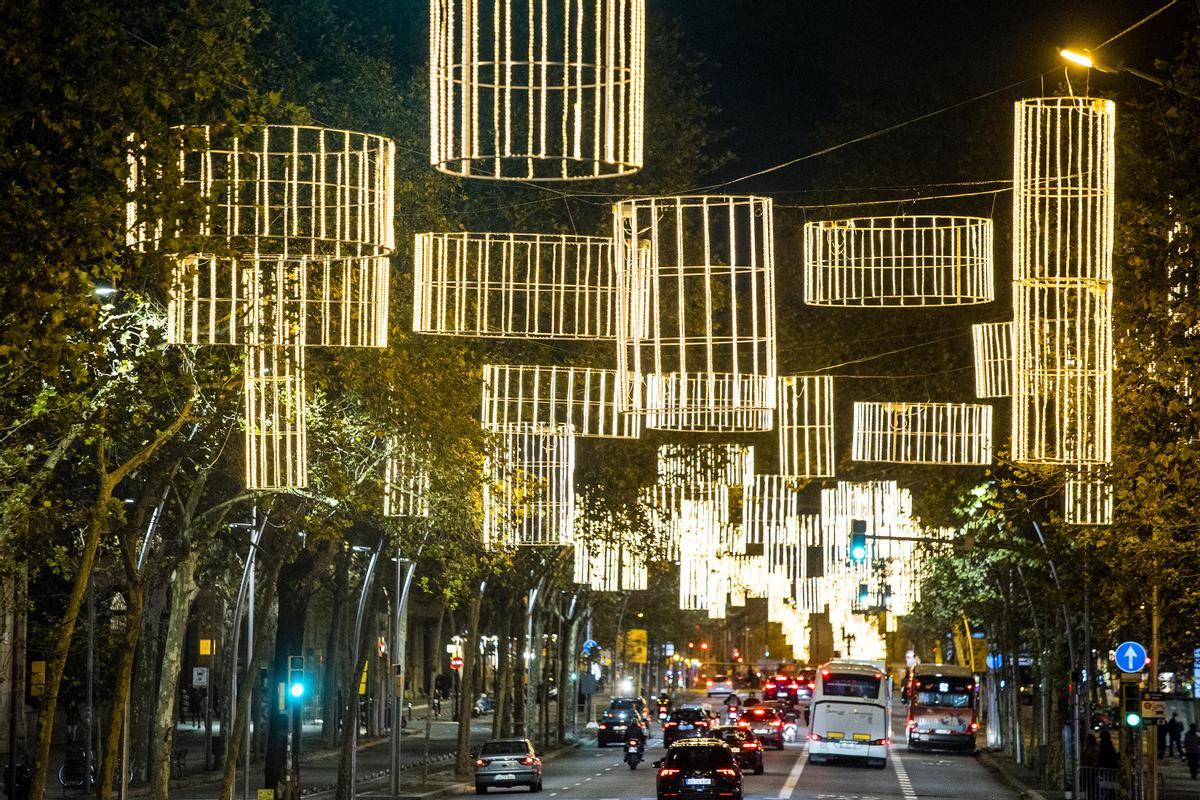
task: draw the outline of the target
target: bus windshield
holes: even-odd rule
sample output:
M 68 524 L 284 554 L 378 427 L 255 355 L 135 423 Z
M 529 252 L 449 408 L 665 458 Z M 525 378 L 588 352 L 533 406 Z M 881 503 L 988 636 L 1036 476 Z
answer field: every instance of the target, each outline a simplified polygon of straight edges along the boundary
M 921 706 L 960 708 L 969 708 L 972 704 L 973 683 L 965 679 L 947 678 L 931 678 L 920 680 L 917 685 L 915 695 L 915 704 Z
M 831 697 L 844 697 L 873 700 L 878 698 L 882 678 L 878 675 L 867 675 L 852 673 L 830 673 L 823 676 L 823 695 Z

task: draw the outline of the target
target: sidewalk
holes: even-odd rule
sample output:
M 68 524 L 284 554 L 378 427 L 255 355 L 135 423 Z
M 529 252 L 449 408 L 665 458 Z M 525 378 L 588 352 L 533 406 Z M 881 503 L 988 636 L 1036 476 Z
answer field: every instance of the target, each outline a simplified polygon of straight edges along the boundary
M 1200 800 L 1200 780 L 1193 781 L 1184 762 L 1178 757 L 1169 757 L 1159 761 L 1162 791 L 1159 800 Z

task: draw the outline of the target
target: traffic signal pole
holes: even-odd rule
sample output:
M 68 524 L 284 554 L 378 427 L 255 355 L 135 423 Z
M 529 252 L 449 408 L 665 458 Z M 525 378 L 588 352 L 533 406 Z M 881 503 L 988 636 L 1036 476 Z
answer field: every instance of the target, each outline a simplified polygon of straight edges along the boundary
M 1151 613 L 1151 639 L 1150 692 L 1160 692 L 1159 670 L 1160 594 L 1156 568 L 1155 578 L 1152 584 Z M 1149 749 L 1147 775 L 1148 784 L 1146 791 L 1146 800 L 1158 800 L 1158 766 L 1157 735 L 1146 737 Z M 1165 720 L 1157 720 L 1155 724 L 1164 724 Z

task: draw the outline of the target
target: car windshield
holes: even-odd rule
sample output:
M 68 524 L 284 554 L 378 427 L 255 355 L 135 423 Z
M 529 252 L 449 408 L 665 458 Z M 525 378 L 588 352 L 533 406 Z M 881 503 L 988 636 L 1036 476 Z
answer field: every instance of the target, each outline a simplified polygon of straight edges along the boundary
M 486 756 L 493 755 L 526 755 L 528 752 L 528 747 L 524 741 L 496 741 L 485 743 L 480 754 Z
M 881 675 L 865 675 L 849 673 L 831 673 L 823 676 L 823 691 L 826 696 L 837 697 L 846 697 L 864 699 L 874 699 L 878 698 L 881 681 Z
M 729 681 L 728 676 L 724 675 L 716 675 L 713 679 L 714 683 L 724 683 Z
M 674 711 L 671 718 L 676 721 L 692 722 L 700 720 L 704 716 L 700 710 L 694 709 L 683 709 Z
M 610 709 L 633 709 L 635 706 L 635 701 L 628 699 L 621 699 L 619 700 L 615 699 L 610 702 Z
M 916 696 L 916 705 L 957 708 L 967 708 L 971 706 L 971 682 L 964 679 L 942 678 L 920 680 Z
M 732 754 L 727 747 L 693 747 L 674 747 L 668 752 L 667 761 L 667 766 L 683 770 L 697 770 L 712 769 L 731 766 L 733 762 Z

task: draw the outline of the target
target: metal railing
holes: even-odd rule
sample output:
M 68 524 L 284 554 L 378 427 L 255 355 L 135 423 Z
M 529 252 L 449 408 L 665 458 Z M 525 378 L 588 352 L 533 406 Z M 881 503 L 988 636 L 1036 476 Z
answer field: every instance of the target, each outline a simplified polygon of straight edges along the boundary
M 1121 770 L 1092 767 L 1080 767 L 1079 772 L 1079 786 L 1078 797 L 1082 800 L 1146 800 L 1147 776 L 1143 771 L 1132 771 L 1127 776 L 1128 784 L 1123 787 Z

